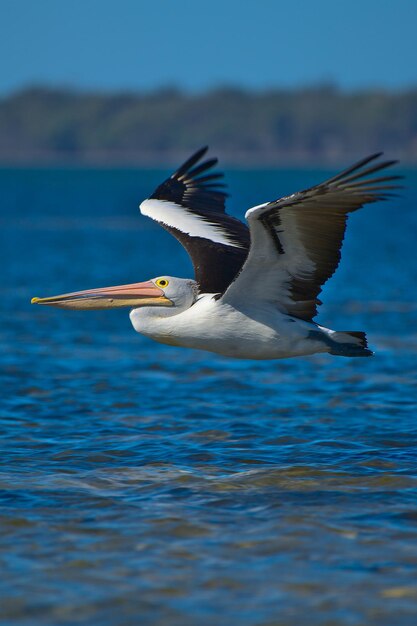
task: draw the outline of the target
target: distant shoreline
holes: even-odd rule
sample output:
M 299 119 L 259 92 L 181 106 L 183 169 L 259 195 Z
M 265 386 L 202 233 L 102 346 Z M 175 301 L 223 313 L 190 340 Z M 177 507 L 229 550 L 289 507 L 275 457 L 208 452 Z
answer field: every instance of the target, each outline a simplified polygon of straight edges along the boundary
M 417 88 L 401 91 L 372 90 L 346 93 L 328 86 L 304 89 L 251 92 L 234 88 L 225 88 L 193 95 L 170 89 L 149 93 L 93 93 L 37 87 L 21 91 L 0 99 L 0 167 L 117 167 L 172 168 L 200 146 L 209 145 L 211 154 L 218 157 L 223 167 L 250 168 L 335 168 L 374 152 L 384 151 L 388 157 L 400 159 L 403 165 L 417 165 Z
M 160 161 L 156 159 L 134 159 L 130 160 L 121 158 L 119 160 L 86 158 L 75 160 L 63 158 L 60 154 L 55 155 L 50 154 L 41 159 L 22 159 L 10 160 L 0 159 L 0 170 L 15 169 L 46 170 L 51 169 L 61 170 L 70 169 L 91 170 L 134 169 L 156 171 L 172 170 L 187 158 L 183 156 Z M 255 163 L 249 160 L 240 161 L 232 158 L 228 159 L 219 156 L 219 152 L 212 150 L 209 152 L 219 158 L 219 170 L 224 169 L 241 171 L 272 170 L 291 170 L 295 169 L 306 170 L 332 170 L 346 166 L 361 158 L 368 153 L 364 153 L 348 156 L 334 160 L 316 160 L 312 161 L 304 160 L 297 161 L 293 160 L 259 161 Z M 393 158 L 398 160 L 400 167 L 413 170 L 417 168 L 417 160 L 409 160 L 393 155 L 390 151 L 385 151 L 386 158 Z

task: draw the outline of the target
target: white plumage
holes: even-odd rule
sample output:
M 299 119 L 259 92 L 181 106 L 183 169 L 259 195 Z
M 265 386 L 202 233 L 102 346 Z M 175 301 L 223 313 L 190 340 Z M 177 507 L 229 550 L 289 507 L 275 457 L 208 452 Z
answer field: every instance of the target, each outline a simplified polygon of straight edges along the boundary
M 182 309 L 180 301 L 174 298 L 175 308 L 160 310 L 156 307 L 135 308 L 130 313 L 131 322 L 136 331 L 161 343 L 209 351 L 230 357 L 248 359 L 275 359 L 329 351 L 323 342 L 308 340 L 309 331 L 317 328 L 303 321 L 293 319 L 281 314 L 272 306 L 259 307 L 254 311 L 242 301 L 236 307 L 220 298 L 215 298 L 209 293 L 197 297 L 192 306 Z M 186 279 L 166 277 L 177 294 L 182 293 L 190 287 L 188 280 L 180 286 L 179 281 Z M 169 297 L 167 288 L 164 293 Z
M 197 237 L 211 240 L 213 242 L 229 246 L 241 247 L 240 243 L 236 241 L 218 225 L 207 220 L 203 220 L 193 213 L 192 211 L 185 208 L 179 213 L 177 204 L 163 200 L 147 199 L 140 204 L 140 210 L 142 214 L 166 226 L 180 230 L 182 233 L 191 237 Z

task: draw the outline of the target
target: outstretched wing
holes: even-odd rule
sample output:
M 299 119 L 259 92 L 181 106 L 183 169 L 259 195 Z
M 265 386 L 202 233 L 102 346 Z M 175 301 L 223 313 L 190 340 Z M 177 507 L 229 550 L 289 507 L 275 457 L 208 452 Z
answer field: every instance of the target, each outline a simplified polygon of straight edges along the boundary
M 155 220 L 169 232 L 179 240 L 190 256 L 194 267 L 195 277 L 201 292 L 208 293 L 223 293 L 233 280 L 245 261 L 249 248 L 249 232 L 246 225 L 225 213 L 225 201 L 227 194 L 223 191 L 224 185 L 217 181 L 223 177 L 222 173 L 206 173 L 217 163 L 217 159 L 210 159 L 197 164 L 208 150 L 204 147 L 187 160 L 175 173 L 158 187 L 152 195 L 140 205 L 141 213 Z
M 281 199 L 252 208 L 246 214 L 250 229 L 251 241 L 250 252 L 241 272 L 223 296 L 222 301 L 237 305 L 247 299 L 249 294 L 259 305 L 262 301 L 273 303 L 282 311 L 300 319 L 310 321 L 317 315 L 318 297 L 323 285 L 333 274 L 339 263 L 348 214 L 360 208 L 366 203 L 384 199 L 390 194 L 385 192 L 398 187 L 389 183 L 402 176 L 368 177 L 393 164 L 397 161 L 387 161 L 365 166 L 380 157 L 382 152 L 364 159 L 335 176 L 316 186 Z

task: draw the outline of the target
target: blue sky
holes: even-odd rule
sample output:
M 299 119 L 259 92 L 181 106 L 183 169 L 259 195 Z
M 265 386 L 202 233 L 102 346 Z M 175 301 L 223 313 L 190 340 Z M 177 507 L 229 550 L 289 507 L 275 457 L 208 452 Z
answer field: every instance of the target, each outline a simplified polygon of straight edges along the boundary
M 259 89 L 333 82 L 345 89 L 358 89 L 370 86 L 401 88 L 417 85 L 417 0 L 256 0 L 57 0 L 0 0 L 0 93 L 4 94 L 28 85 L 43 84 L 105 90 L 147 90 L 167 86 L 176 86 L 195 91 L 228 84 Z

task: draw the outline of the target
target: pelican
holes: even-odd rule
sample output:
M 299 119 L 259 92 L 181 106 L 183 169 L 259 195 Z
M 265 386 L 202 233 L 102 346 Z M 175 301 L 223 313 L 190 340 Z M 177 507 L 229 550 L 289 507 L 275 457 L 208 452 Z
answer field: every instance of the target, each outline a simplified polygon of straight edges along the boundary
M 79 310 L 130 307 L 130 320 L 136 331 L 161 343 L 203 350 L 241 359 L 277 359 L 321 353 L 347 357 L 367 357 L 372 355 L 364 331 L 337 331 L 321 326 L 314 321 L 320 301 L 318 297 L 324 284 L 334 273 L 339 263 L 348 214 L 368 203 L 387 198 L 397 186 L 391 182 L 401 176 L 370 176 L 397 162 L 379 160 L 382 153 L 373 154 L 325 181 L 303 191 L 250 208 L 245 215 L 248 226 L 225 212 L 226 194 L 220 180 L 224 174 L 212 170 L 218 159 L 202 160 L 207 151 L 206 147 L 195 153 L 139 205 L 141 213 L 157 222 L 179 240 L 191 257 L 195 273 L 195 280 L 164 275 L 139 283 L 80 291 L 47 298 L 33 298 L 32 303 Z

